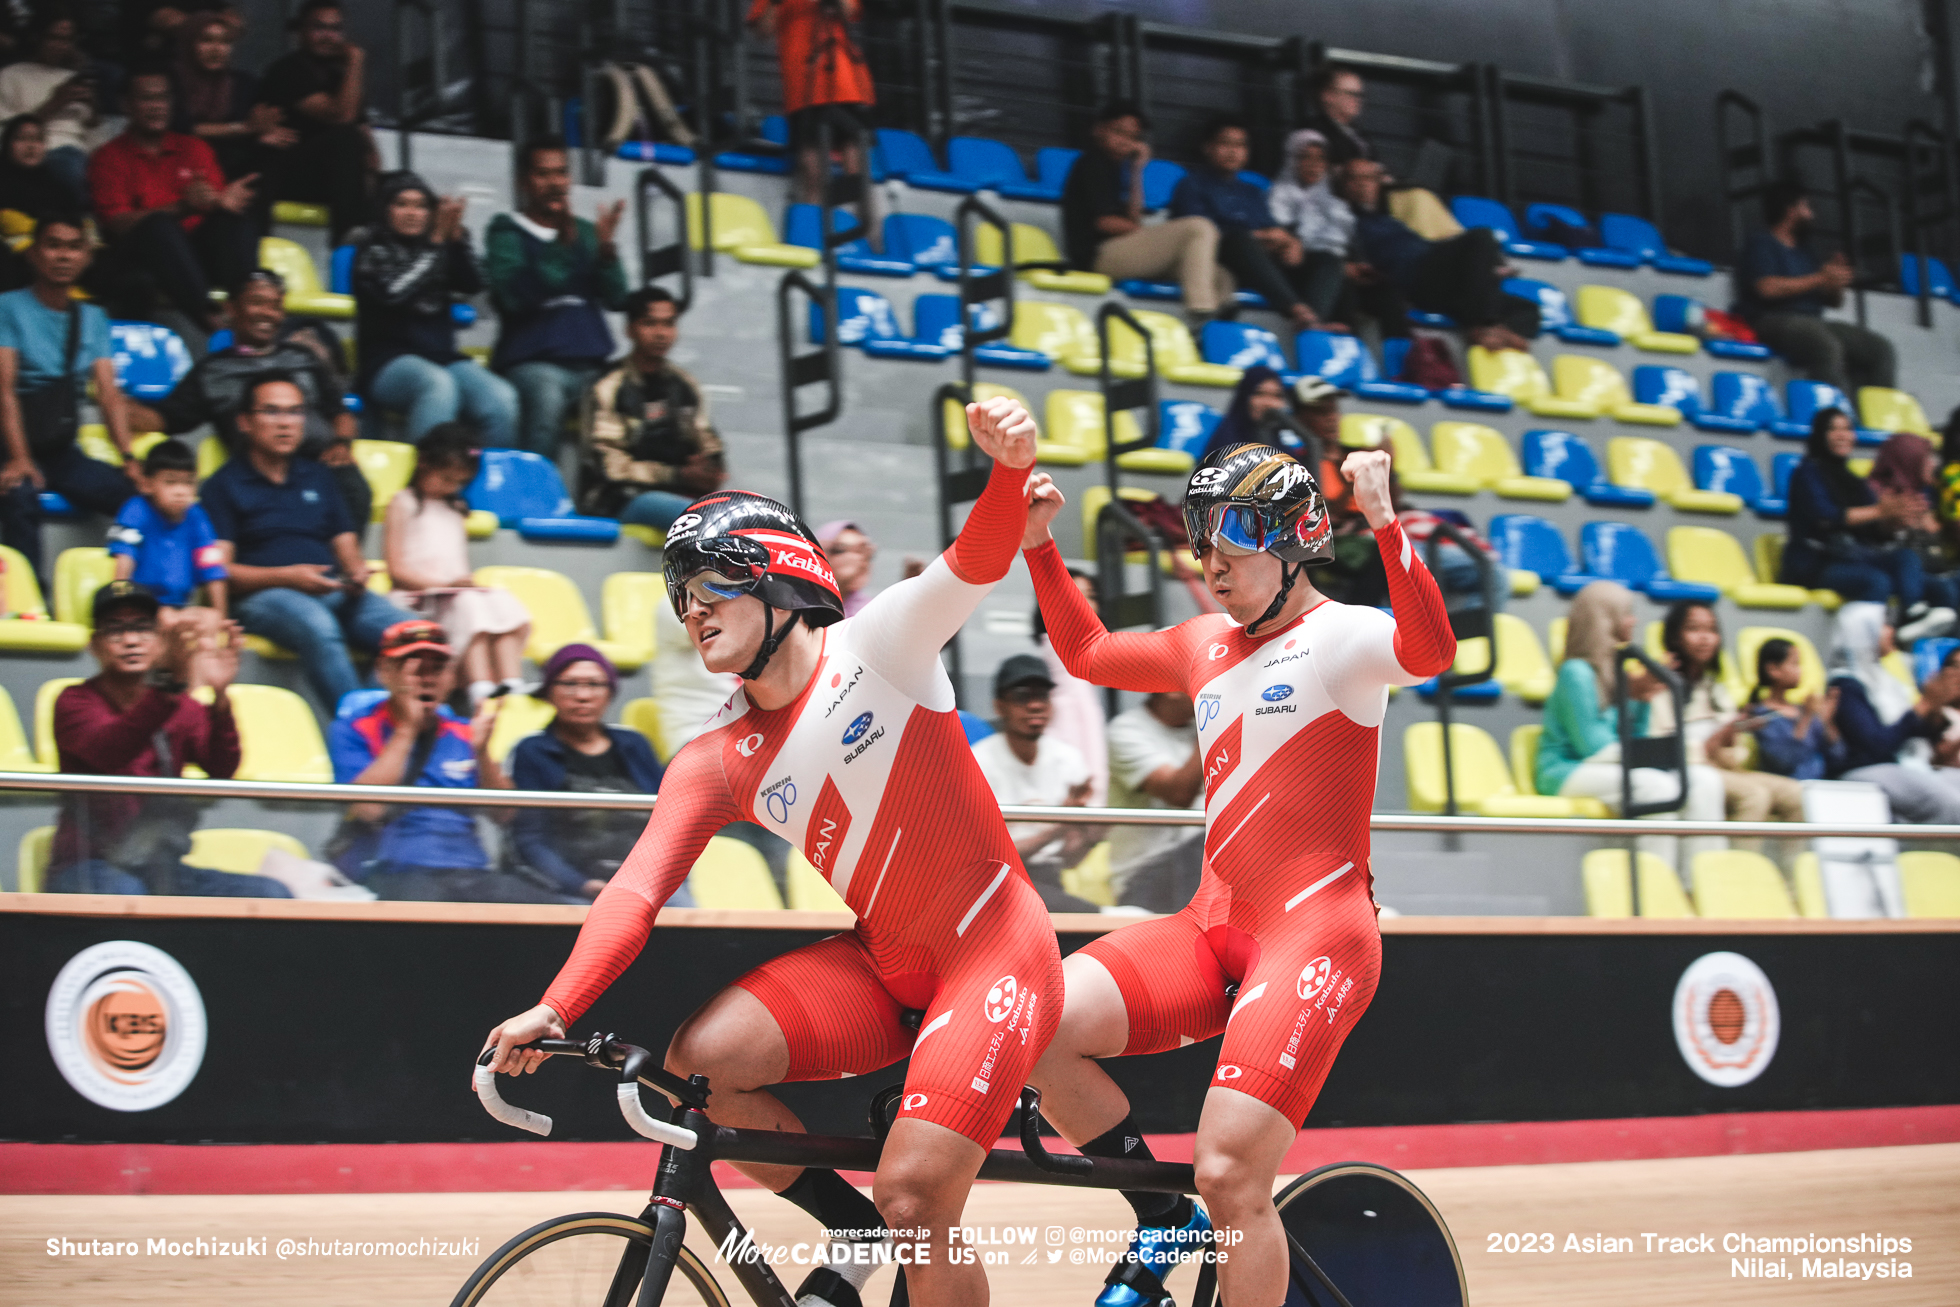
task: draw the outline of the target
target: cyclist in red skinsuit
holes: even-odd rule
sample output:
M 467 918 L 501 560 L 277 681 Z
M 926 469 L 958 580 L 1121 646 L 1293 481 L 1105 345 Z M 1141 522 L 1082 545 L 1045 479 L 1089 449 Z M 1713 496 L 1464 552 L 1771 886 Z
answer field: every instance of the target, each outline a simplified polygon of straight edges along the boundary
M 1025 546 L 1050 640 L 1071 673 L 1097 684 L 1142 692 L 1187 692 L 1195 699 L 1206 786 L 1206 863 L 1199 892 L 1182 912 L 1110 933 L 1067 959 L 1062 1027 L 1034 1074 L 1045 1114 L 1064 1136 L 1094 1155 L 1145 1156 L 1126 1098 L 1092 1058 L 1160 1051 L 1225 1033 L 1196 1140 L 1197 1182 L 1212 1221 L 1244 1235 L 1218 1270 L 1224 1301 L 1234 1307 L 1268 1307 L 1287 1299 L 1287 1245 L 1271 1200 L 1273 1180 L 1344 1038 L 1369 1003 L 1379 974 L 1380 942 L 1371 890 L 1369 824 L 1388 686 L 1414 684 L 1450 666 L 1456 646 L 1440 592 L 1397 525 L 1389 494 L 1389 456 L 1375 451 L 1352 453 L 1343 468 L 1380 546 L 1395 615 L 1334 603 L 1314 592 L 1304 569 L 1327 551 L 1324 506 L 1308 472 L 1279 450 L 1243 444 L 1213 455 L 1194 472 L 1185 514 L 1210 589 L 1229 615 L 1206 615 L 1157 634 L 1109 634 L 1077 591 L 1047 530 L 1061 496 L 1037 476 Z M 1149 1267 L 1160 1230 L 1204 1225 L 1185 1202 L 1138 1194 L 1139 1258 Z M 1118 1307 L 1155 1300 L 1161 1282 L 1118 1270 L 1098 1303 Z
M 1022 538 L 1036 426 L 1016 401 L 994 400 L 967 410 L 975 443 L 996 461 L 988 484 L 956 542 L 920 576 L 889 588 L 846 621 L 826 562 L 807 529 L 780 504 L 737 492 L 704 496 L 677 522 L 666 540 L 669 580 L 694 644 L 711 670 L 741 672 L 745 685 L 669 766 L 647 833 L 592 907 L 572 955 L 539 1006 L 492 1031 L 498 1071 L 532 1070 L 542 1057 L 514 1047 L 568 1028 L 642 949 L 659 907 L 687 875 L 712 834 L 733 820 L 759 821 L 797 844 L 857 914 L 857 927 L 754 968 L 689 1018 L 668 1049 L 669 1069 L 710 1076 L 716 1122 L 770 1130 L 802 1130 L 800 1122 L 764 1085 L 869 1073 L 911 1054 L 905 1091 L 874 1185 L 875 1208 L 833 1172 L 737 1164 L 835 1229 L 928 1230 L 932 1260 L 907 1266 L 908 1289 L 921 1302 L 985 1303 L 987 1282 L 978 1264 L 953 1264 L 946 1246 L 985 1151 L 999 1136 L 1060 1015 L 1061 971 L 1055 935 L 966 741 L 938 652 L 1011 565 Z M 868 1268 L 819 1269 L 798 1292 L 798 1299 L 855 1307 Z M 901 1021 L 906 1008 L 924 1009 L 916 1033 Z M 744 576 L 740 558 L 767 558 Z

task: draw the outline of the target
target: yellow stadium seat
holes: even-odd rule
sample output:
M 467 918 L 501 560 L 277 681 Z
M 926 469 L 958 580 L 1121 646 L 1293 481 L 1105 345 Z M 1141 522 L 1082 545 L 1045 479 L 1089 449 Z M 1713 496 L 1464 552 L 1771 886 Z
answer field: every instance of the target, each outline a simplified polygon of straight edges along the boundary
M 764 856 L 748 843 L 725 836 L 714 836 L 694 866 L 687 882 L 696 906 L 700 908 L 727 910 L 747 910 L 782 909 L 783 903 Z
M 199 828 L 192 833 L 191 851 L 182 859 L 187 865 L 234 874 L 257 874 L 267 852 L 276 848 L 299 859 L 310 859 L 311 855 L 301 840 L 281 832 L 243 828 Z
M 30 829 L 19 841 L 17 857 L 17 891 L 25 893 L 41 892 L 51 854 L 52 842 L 56 827 L 51 824 Z
M 971 440 L 964 408 L 957 400 L 949 398 L 942 402 L 942 428 L 948 447 L 955 450 L 964 450 Z M 989 382 L 975 382 L 972 391 L 975 403 L 994 398 L 1008 398 L 1018 402 L 1032 414 L 1033 410 L 1024 396 L 1014 388 Z
M 1535 573 L 1522 569 L 1508 569 L 1509 593 L 1515 597 L 1524 597 L 1534 594 L 1540 588 L 1541 580 Z
M 1582 860 L 1582 878 L 1590 917 L 1629 917 L 1634 915 L 1632 879 L 1628 874 L 1626 849 L 1603 848 L 1589 851 Z M 1675 872 L 1656 855 L 1640 851 L 1634 861 L 1639 870 L 1642 918 L 1689 919 L 1697 915 Z
M 478 585 L 503 587 L 517 597 L 531 615 L 531 628 L 526 653 L 533 662 L 542 664 L 561 646 L 577 642 L 591 645 L 619 665 L 622 656 L 630 657 L 633 651 L 621 647 L 617 642 L 599 637 L 588 608 L 576 584 L 562 573 L 542 568 L 518 566 L 486 566 L 477 569 L 474 575 Z
M 1917 399 L 1908 392 L 1884 387 L 1860 387 L 1856 395 L 1860 425 L 1881 431 L 1914 433 L 1931 439 L 1938 439 Z
M 1897 860 L 1907 916 L 1917 918 L 1960 918 L 1960 857 L 1941 852 L 1919 851 L 1901 854 Z
M 1016 300 L 1008 343 L 1017 348 L 1040 352 L 1064 363 L 1071 371 L 1093 373 L 1099 370 L 1099 345 L 1094 329 L 1086 315 L 1073 306 L 1042 301 Z M 1140 361 L 1126 368 L 1120 362 L 1112 369 L 1118 375 L 1140 377 L 1144 370 Z
M 624 660 L 614 660 L 622 672 L 632 672 L 653 658 L 656 648 L 655 620 L 656 606 L 667 602 L 663 574 L 647 572 L 616 572 L 607 576 L 602 584 L 601 609 L 607 638 L 619 646 L 625 655 Z
M 1660 441 L 1639 437 L 1613 437 L 1607 444 L 1609 479 L 1614 486 L 1649 490 L 1678 510 L 1725 514 L 1737 514 L 1744 507 L 1741 498 L 1733 493 L 1695 489 L 1674 448 Z
M 4 688 L 0 686 L 0 772 L 52 772 L 54 768 L 51 762 L 45 762 L 35 756 L 12 698 Z
M 1395 473 L 1404 489 L 1416 492 L 1474 495 L 1482 487 L 1478 478 L 1463 472 L 1436 470 L 1416 430 L 1403 419 L 1364 413 L 1348 413 L 1341 416 L 1341 445 L 1351 448 L 1388 448 L 1393 456 Z
M 83 678 L 71 676 L 52 678 L 41 683 L 36 692 L 34 719 L 34 734 L 35 752 L 42 761 L 47 772 L 59 771 L 59 754 L 55 743 L 53 723 L 55 701 L 66 688 L 80 683 Z
M 1667 538 L 1668 572 L 1677 580 L 1716 585 L 1730 599 L 1744 608 L 1800 609 L 1810 601 L 1808 591 L 1801 586 L 1758 583 L 1738 540 L 1728 533 L 1708 527 L 1677 526 L 1670 529 Z
M 413 476 L 417 460 L 416 446 L 400 441 L 357 439 L 352 444 L 352 456 L 372 492 L 371 522 L 383 522 L 388 505 L 397 493 L 408 486 Z
M 325 205 L 287 201 L 277 201 L 272 207 L 272 219 L 275 224 L 296 225 L 316 227 L 326 227 L 330 225 L 331 217 L 329 208 Z
M 307 701 L 293 691 L 271 685 L 233 684 L 228 692 L 240 735 L 241 759 L 235 779 L 300 783 L 332 783 L 332 766 L 317 718 Z M 210 702 L 210 691 L 201 689 L 193 693 L 202 702 Z
M 518 742 L 527 736 L 544 730 L 555 717 L 555 709 L 542 699 L 526 694 L 511 694 L 500 697 L 496 720 L 492 725 L 489 751 L 492 758 L 501 765 Z
M 1676 426 L 1682 420 L 1679 410 L 1671 406 L 1644 404 L 1634 401 L 1623 376 L 1609 363 L 1593 357 L 1567 354 L 1554 359 L 1552 376 L 1556 394 L 1565 400 L 1592 407 L 1620 422 L 1656 426 Z
M 1804 850 L 1793 859 L 1792 876 L 1796 906 L 1800 916 L 1807 919 L 1827 919 L 1830 915 L 1822 878 L 1820 861 L 1814 852 Z
M 731 253 L 740 262 L 768 266 L 814 268 L 821 261 L 816 249 L 780 243 L 775 227 L 760 203 L 750 197 L 723 191 L 712 192 L 713 243 L 716 251 Z M 695 251 L 703 248 L 700 192 L 689 192 L 685 198 L 688 245 Z
M 200 482 L 206 479 L 226 463 L 229 457 L 229 451 L 223 440 L 214 434 L 206 437 L 199 442 L 196 450 L 197 464 L 197 476 Z
M 1097 526 L 1102 510 L 1111 500 L 1107 485 L 1097 482 L 1085 487 L 1081 503 L 1082 525 L 1082 557 L 1094 562 L 1098 557 Z M 1153 492 L 1142 488 L 1125 486 L 1121 488 L 1121 497 L 1127 502 L 1147 502 L 1162 498 Z M 1131 550 L 1127 561 L 1142 564 L 1147 562 L 1146 550 Z
M 1015 222 L 1009 225 L 1014 264 L 1020 279 L 1039 289 L 1061 292 L 1100 295 L 1110 293 L 1111 279 L 1103 274 L 1068 269 L 1064 259 L 1048 232 L 1030 224 Z M 1003 262 L 1000 231 L 991 224 L 979 224 L 975 230 L 974 261 L 981 266 L 999 267 Z M 1053 264 L 1061 267 L 1029 267 L 1035 264 Z
M 1628 344 L 1642 351 L 1682 354 L 1698 353 L 1702 344 L 1696 336 L 1679 333 L 1658 332 L 1654 329 L 1646 307 L 1636 296 L 1624 290 L 1599 285 L 1583 285 L 1578 288 L 1576 299 L 1577 316 L 1582 326 L 1606 329 L 1617 334 Z
M 1534 356 L 1521 350 L 1490 351 L 1481 346 L 1471 346 L 1467 352 L 1473 388 L 1505 394 L 1533 413 L 1542 416 L 1573 419 L 1592 419 L 1601 416 L 1601 409 L 1597 404 L 1578 401 L 1555 394 L 1550 380 Z
M 1560 817 L 1592 815 L 1581 810 L 1581 801 L 1520 791 L 1493 737 L 1477 726 L 1454 722 L 1451 727 L 1452 763 L 1458 811 L 1488 816 L 1531 817 Z M 1405 769 L 1410 810 L 1418 812 L 1441 812 L 1445 805 L 1441 724 L 1433 721 L 1413 724 L 1404 733 Z
M 77 434 L 77 445 L 84 453 L 98 461 L 119 467 L 124 463 L 122 453 L 114 444 L 103 424 L 80 424 Z M 135 434 L 131 441 L 132 456 L 141 459 L 153 447 L 168 437 L 159 431 Z
M 499 527 L 499 519 L 496 514 L 486 510 L 471 510 L 466 518 L 466 535 L 469 540 L 484 540 L 492 538 Z
M 285 283 L 284 307 L 289 312 L 346 320 L 354 316 L 355 304 L 352 296 L 330 292 L 323 287 L 312 257 L 305 248 L 290 240 L 276 237 L 263 237 L 258 248 L 260 265 L 278 274 Z
M 1045 438 L 1037 444 L 1037 460 L 1053 464 L 1072 465 L 1102 461 L 1106 455 L 1107 444 L 1104 426 L 1104 400 L 1100 392 L 1080 390 L 1051 390 L 1045 405 L 1043 428 Z M 1118 466 L 1128 471 L 1179 476 L 1188 475 L 1195 461 L 1192 455 L 1182 451 L 1148 447 L 1118 455 Z M 1134 412 L 1127 410 L 1115 414 L 1115 435 L 1119 443 L 1139 439 L 1142 434 Z
M 1695 903 L 1699 917 L 1731 919 L 1795 918 L 1798 914 L 1781 873 L 1767 857 L 1751 851 L 1732 849 L 1697 853 L 1693 859 L 1692 876 Z
M 1756 536 L 1753 545 L 1756 579 L 1763 583 L 1778 583 L 1781 559 L 1786 540 L 1786 536 L 1764 533 Z M 1820 589 L 1812 589 L 1807 592 L 1810 601 L 1817 604 L 1827 612 L 1835 612 L 1843 602 L 1842 596 L 1835 591 Z
M 1514 728 L 1509 739 L 1509 761 L 1514 788 L 1520 796 L 1535 796 L 1535 764 L 1543 730 L 1542 724 L 1532 723 Z M 1553 815 L 1592 818 L 1611 817 L 1611 810 L 1600 800 L 1588 797 L 1566 798 L 1559 796 L 1536 796 L 1540 800 L 1552 800 L 1568 806 L 1564 812 L 1541 812 L 1527 815 Z
M 1757 656 L 1763 643 L 1772 637 L 1791 641 L 1797 648 L 1801 670 L 1801 681 L 1792 696 L 1799 702 L 1824 690 L 1827 678 L 1824 664 L 1810 640 L 1798 632 L 1784 628 L 1751 626 L 1738 630 L 1736 638 L 1736 660 L 1739 674 L 1744 684 L 1745 696 L 1756 687 Z
M 1493 626 L 1498 649 L 1494 678 L 1510 693 L 1529 703 L 1542 703 L 1548 698 L 1555 684 L 1555 672 L 1536 634 L 1528 623 L 1516 615 L 1502 612 L 1493 615 Z M 1480 660 L 1469 665 L 1479 669 L 1484 664 Z
M 1170 314 L 1155 310 L 1135 309 L 1132 314 L 1151 336 L 1158 374 L 1174 383 L 1228 388 L 1235 387 L 1243 375 L 1243 369 L 1204 362 L 1189 329 L 1182 320 Z M 1120 322 L 1112 324 L 1112 337 L 1119 330 L 1129 334 Z
M 792 848 L 788 860 L 786 875 L 789 908 L 808 911 L 849 912 L 848 906 L 830 884 L 799 850 Z
M 104 547 L 73 547 L 62 551 L 57 558 L 54 575 L 56 620 L 92 627 L 91 603 L 95 592 L 114 578 L 114 562 Z
M 672 758 L 672 751 L 667 744 L 657 700 L 649 697 L 632 699 L 622 706 L 620 720 L 621 725 L 638 732 L 648 740 L 659 760 L 664 764 Z
M 1503 434 L 1484 424 L 1456 421 L 1440 421 L 1431 427 L 1431 443 L 1436 467 L 1443 472 L 1469 475 L 1504 498 L 1561 502 L 1571 496 L 1573 486 L 1562 479 L 1525 476 L 1514 452 Z
M 1555 668 L 1564 661 L 1563 652 L 1568 620 L 1564 615 L 1548 620 L 1546 645 L 1549 656 Z
M 22 555 L 12 548 L 0 546 L 0 564 L 4 565 L 6 616 L 0 619 L 0 651 L 16 652 L 71 653 L 81 650 L 89 641 L 90 629 L 77 623 L 53 620 L 43 599 L 38 580 Z

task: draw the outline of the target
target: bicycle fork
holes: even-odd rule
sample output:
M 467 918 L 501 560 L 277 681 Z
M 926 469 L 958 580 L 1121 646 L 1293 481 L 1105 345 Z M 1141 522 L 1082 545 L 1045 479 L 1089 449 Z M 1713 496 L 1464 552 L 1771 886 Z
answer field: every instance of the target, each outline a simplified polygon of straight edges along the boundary
M 687 1214 L 690 1209 L 718 1250 L 727 1250 L 724 1263 L 753 1301 L 761 1307 L 796 1307 L 793 1299 L 768 1264 L 755 1254 L 747 1232 L 716 1186 L 710 1170 L 712 1149 L 706 1146 L 687 1150 L 664 1144 L 652 1195 L 640 1218 L 654 1230 L 651 1246 L 638 1273 L 623 1260 L 606 1307 L 630 1307 L 632 1284 L 640 1284 L 639 1307 L 654 1307 L 663 1301 L 687 1227 Z M 693 1131 L 705 1145 L 715 1137 L 716 1127 L 700 1109 L 681 1107 L 674 1112 L 673 1123 Z

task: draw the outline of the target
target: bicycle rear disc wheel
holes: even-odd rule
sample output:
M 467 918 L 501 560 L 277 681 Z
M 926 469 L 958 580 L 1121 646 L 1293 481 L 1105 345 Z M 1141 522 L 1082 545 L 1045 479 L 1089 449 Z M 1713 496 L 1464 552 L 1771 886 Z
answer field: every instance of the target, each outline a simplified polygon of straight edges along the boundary
M 1390 1169 L 1372 1164 L 1351 1162 L 1324 1166 L 1298 1178 L 1274 1199 L 1287 1230 L 1354 1307 L 1467 1307 L 1467 1287 L 1456 1246 L 1437 1208 L 1410 1181 Z M 1286 1301 L 1289 1307 L 1337 1307 L 1309 1268 L 1295 1264 Z
M 650 1227 L 638 1218 L 594 1212 L 569 1215 L 539 1224 L 508 1241 L 481 1264 L 452 1301 L 452 1307 L 632 1307 L 636 1302 L 653 1235 Z M 680 1249 L 661 1307 L 729 1307 L 730 1301 L 700 1258 L 686 1247 Z

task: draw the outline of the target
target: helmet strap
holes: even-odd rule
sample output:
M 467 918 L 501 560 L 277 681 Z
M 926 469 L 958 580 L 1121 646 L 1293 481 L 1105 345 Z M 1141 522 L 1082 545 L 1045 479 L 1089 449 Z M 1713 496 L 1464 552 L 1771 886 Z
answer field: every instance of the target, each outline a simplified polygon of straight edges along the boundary
M 1248 638 L 1260 635 L 1259 628 L 1275 621 L 1286 604 L 1295 581 L 1304 571 L 1306 566 L 1304 562 L 1290 564 L 1282 560 L 1282 583 L 1275 597 L 1261 616 L 1244 629 Z
M 765 626 L 764 637 L 754 660 L 741 675 L 744 680 L 752 682 L 760 678 L 768 664 L 797 623 L 800 610 L 791 609 L 780 630 L 775 629 L 774 618 L 774 607 L 765 603 Z

